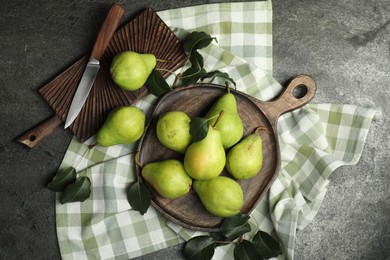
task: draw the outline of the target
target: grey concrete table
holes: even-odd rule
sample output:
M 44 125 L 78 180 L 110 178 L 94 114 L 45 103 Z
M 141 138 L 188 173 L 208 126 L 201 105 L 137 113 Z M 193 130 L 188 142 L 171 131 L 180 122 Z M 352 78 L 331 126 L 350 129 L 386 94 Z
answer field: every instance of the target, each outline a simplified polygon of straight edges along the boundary
M 362 157 L 357 165 L 341 167 L 332 174 L 329 188 L 322 207 L 312 223 L 304 230 L 297 233 L 296 259 L 390 259 L 390 153 L 389 125 L 390 104 L 390 8 L 389 1 L 305 0 L 273 0 L 273 10 L 274 77 L 282 83 L 287 82 L 293 75 L 304 73 L 312 75 L 318 84 L 318 92 L 313 102 L 320 103 L 347 103 L 381 108 L 384 119 L 374 123 L 370 129 Z M 0 132 L 0 259 L 60 259 L 55 229 L 54 194 L 44 187 L 60 164 L 72 135 L 69 131 L 58 129 L 37 147 L 31 150 L 13 141 L 17 136 L 52 115 L 52 110 L 38 94 L 38 88 L 90 48 L 108 7 L 113 1 L 44 0 L 40 1 L 3 0 L 0 9 Z M 127 10 L 125 16 L 129 17 L 149 5 L 157 10 L 215 2 L 196 0 L 162 0 L 158 1 L 119 1 Z M 181 259 L 181 245 L 138 258 L 143 259 Z

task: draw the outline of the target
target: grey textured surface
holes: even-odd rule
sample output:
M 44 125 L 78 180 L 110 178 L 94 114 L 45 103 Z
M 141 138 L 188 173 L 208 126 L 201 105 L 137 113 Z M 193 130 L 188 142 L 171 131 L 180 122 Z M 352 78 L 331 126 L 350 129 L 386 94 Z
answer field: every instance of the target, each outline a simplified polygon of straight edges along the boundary
M 305 73 L 312 75 L 317 82 L 318 91 L 313 103 L 347 103 L 380 108 L 385 118 L 372 124 L 362 156 L 357 165 L 341 167 L 332 174 L 329 188 L 322 207 L 312 223 L 305 229 L 297 232 L 296 259 L 390 259 L 390 160 L 389 117 L 390 81 L 390 6 L 388 0 L 365 1 L 329 0 L 273 0 L 274 77 L 282 83 L 287 81 L 296 74 Z M 15 138 L 53 114 L 50 108 L 40 96 L 36 90 L 77 58 L 89 50 L 111 1 L 45 1 L 4 0 L 0 9 L 0 123 L 0 163 L 1 167 L 0 190 L 0 259 L 60 259 L 55 229 L 54 194 L 44 187 L 59 166 L 71 137 L 71 132 L 59 128 L 36 148 L 31 150 L 15 142 Z M 157 10 L 214 2 L 197 0 L 173 1 L 163 0 L 159 1 L 119 1 L 127 10 L 125 16 L 129 17 L 145 7 L 150 6 Z M 156 252 L 137 259 L 181 259 L 181 245 Z

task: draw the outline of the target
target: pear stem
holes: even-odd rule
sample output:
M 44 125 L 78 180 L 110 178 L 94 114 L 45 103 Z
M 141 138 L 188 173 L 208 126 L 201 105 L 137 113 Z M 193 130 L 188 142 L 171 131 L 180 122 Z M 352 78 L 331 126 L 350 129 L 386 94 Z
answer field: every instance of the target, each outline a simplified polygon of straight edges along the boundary
M 136 167 L 136 171 L 137 181 L 138 183 L 142 183 L 141 174 L 140 172 L 142 169 L 143 168 L 141 162 L 139 160 L 139 155 L 140 151 L 137 151 L 134 157 L 134 160 L 136 164 L 139 167 Z
M 170 70 L 161 68 L 156 68 L 156 70 L 161 71 L 169 72 L 171 74 L 175 75 L 176 78 L 177 76 L 178 75 L 174 72 Z
M 227 82 L 226 80 L 225 85 L 227 89 L 227 92 L 230 93 L 230 85 L 228 81 Z
M 241 243 L 244 239 L 244 234 L 242 234 L 238 239 L 238 243 Z
M 140 161 L 139 160 L 139 153 L 141 152 L 137 151 L 134 157 L 135 162 L 136 164 L 139 168 L 143 168 L 143 167 Z
M 259 126 L 254 130 L 254 134 L 260 135 L 259 134 L 259 132 L 262 131 L 268 131 L 268 129 L 264 126 Z
M 172 88 L 173 88 L 177 87 L 175 86 L 179 77 L 180 77 L 180 74 L 176 74 L 176 73 L 170 70 L 161 68 L 156 68 L 156 70 L 160 71 L 164 71 L 174 75 L 175 77 L 173 84 L 172 83 Z
M 172 89 L 177 87 L 176 84 L 177 83 L 179 78 L 180 78 L 181 74 L 180 72 L 179 74 L 175 75 L 175 77 L 174 81 L 172 85 Z
M 215 122 L 212 126 L 214 129 L 215 127 L 220 120 L 224 113 L 224 110 L 221 110 L 218 117 Z
M 166 63 L 173 62 L 169 60 L 158 59 L 156 58 L 157 63 L 158 62 Z

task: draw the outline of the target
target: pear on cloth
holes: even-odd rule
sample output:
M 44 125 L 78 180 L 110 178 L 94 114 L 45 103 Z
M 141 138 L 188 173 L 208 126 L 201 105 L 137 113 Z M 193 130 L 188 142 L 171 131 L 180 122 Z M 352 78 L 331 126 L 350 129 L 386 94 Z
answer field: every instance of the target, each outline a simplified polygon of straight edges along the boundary
M 129 144 L 133 143 L 139 139 L 142 135 L 144 131 L 145 123 L 145 115 L 143 111 L 139 108 L 134 106 L 123 106 L 117 108 L 110 112 L 110 113 L 101 127 L 98 131 L 96 137 L 98 145 L 106 147 L 118 144 Z

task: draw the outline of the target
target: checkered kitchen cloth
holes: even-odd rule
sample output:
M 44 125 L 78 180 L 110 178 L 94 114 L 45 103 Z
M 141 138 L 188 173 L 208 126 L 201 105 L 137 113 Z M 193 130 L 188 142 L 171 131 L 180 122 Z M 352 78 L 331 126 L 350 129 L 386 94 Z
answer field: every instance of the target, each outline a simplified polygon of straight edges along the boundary
M 372 119 L 380 117 L 375 109 L 365 108 L 352 105 L 324 104 L 309 104 L 302 108 L 286 114 L 279 119 L 278 128 L 281 151 L 281 168 L 277 178 L 267 194 L 251 215 L 252 235 L 259 229 L 277 236 L 283 247 L 283 254 L 280 259 L 293 258 L 296 229 L 302 229 L 313 219 L 321 204 L 326 192 L 330 175 L 338 166 L 357 163 L 362 152 L 366 136 Z M 97 147 L 89 150 L 87 144 L 79 143 L 75 137 L 70 144 L 60 168 L 72 166 L 82 175 L 88 175 L 93 183 L 91 197 L 83 203 L 78 202 L 61 205 L 57 197 L 56 206 L 56 219 L 58 242 L 63 259 L 129 259 L 180 243 L 199 233 L 188 230 L 168 221 L 151 207 L 144 216 L 131 209 L 126 197 L 126 192 L 129 184 L 135 181 L 133 155 L 136 145 L 118 145 L 107 148 Z M 190 31 L 205 31 L 219 40 L 200 52 L 205 60 L 205 69 L 210 70 L 218 69 L 229 73 L 237 84 L 237 89 L 250 94 L 262 100 L 268 100 L 280 94 L 282 87 L 272 78 L 272 8 L 271 1 L 211 4 L 164 11 L 157 13 L 180 38 Z M 216 248 L 214 259 L 232 259 L 233 245 Z M 137 105 L 148 112 L 156 98 L 150 94 Z

